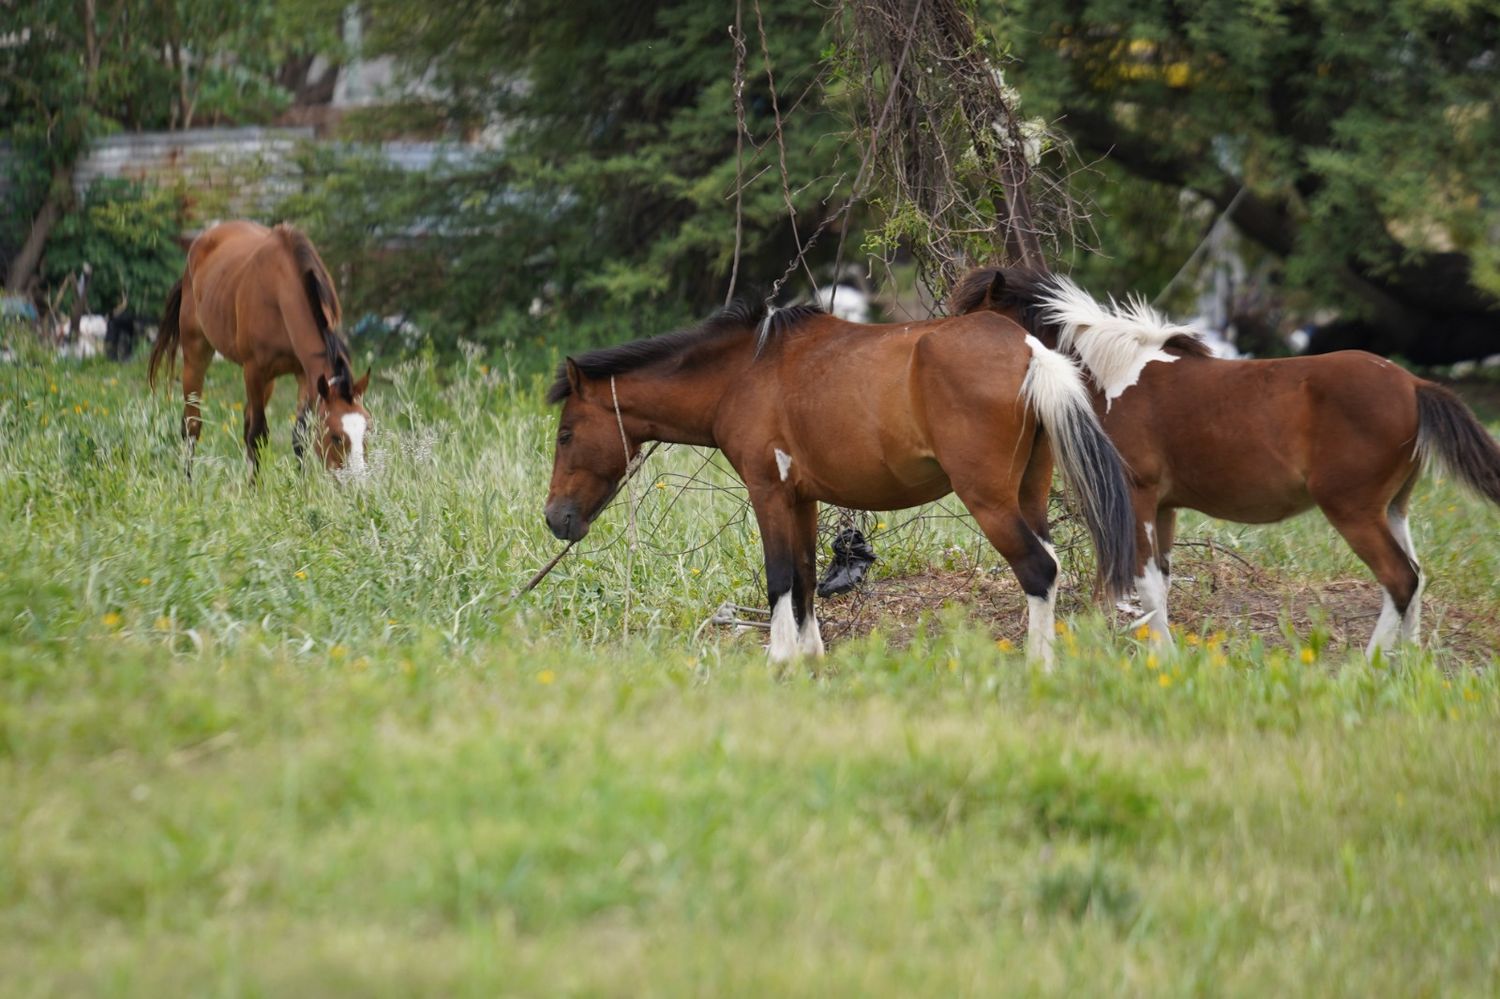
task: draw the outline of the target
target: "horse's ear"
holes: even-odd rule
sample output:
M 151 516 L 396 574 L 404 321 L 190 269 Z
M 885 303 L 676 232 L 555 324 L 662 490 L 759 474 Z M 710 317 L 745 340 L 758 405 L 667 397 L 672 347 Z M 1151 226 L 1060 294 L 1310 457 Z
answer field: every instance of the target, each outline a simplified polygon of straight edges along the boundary
M 565 370 L 571 393 L 576 398 L 582 399 L 584 378 L 580 369 L 570 356 L 565 361 Z
M 991 283 L 987 292 L 987 304 L 993 306 L 999 303 L 1005 290 L 1006 280 L 1004 270 L 996 267 Z
M 367 366 L 367 370 L 363 376 L 353 384 L 353 396 L 357 399 L 363 396 L 368 386 L 371 370 Z
M 321 399 L 326 402 L 330 399 L 331 391 L 331 387 L 325 375 L 320 373 L 318 377 L 317 386 L 318 393 Z

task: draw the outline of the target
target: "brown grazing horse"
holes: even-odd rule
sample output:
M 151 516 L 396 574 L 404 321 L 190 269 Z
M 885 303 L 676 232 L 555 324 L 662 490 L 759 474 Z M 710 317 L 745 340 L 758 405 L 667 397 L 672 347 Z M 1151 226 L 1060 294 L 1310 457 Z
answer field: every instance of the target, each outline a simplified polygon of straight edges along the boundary
M 354 380 L 347 345 L 337 331 L 341 317 L 338 299 L 324 264 L 306 235 L 286 224 L 268 228 L 245 220 L 219 224 L 198 237 L 190 247 L 185 275 L 171 291 L 148 366 L 148 380 L 154 388 L 158 367 L 165 361 L 169 370 L 180 343 L 183 359 L 184 412 L 181 431 L 193 451 L 202 427 L 199 404 L 206 370 L 216 351 L 243 368 L 246 396 L 243 436 L 253 473 L 269 431 L 265 412 L 276 377 L 294 373 L 299 391 L 294 447 L 299 458 L 303 453 L 309 415 L 315 412 L 321 432 L 316 446 L 328 468 L 363 472 L 369 415 L 361 403 L 370 375 Z
M 988 267 L 974 271 L 957 286 L 949 305 L 955 315 L 992 310 L 1021 322 L 1044 342 L 1079 359 L 1091 378 L 1095 408 L 1131 472 L 1137 524 L 1137 592 L 1154 638 L 1168 644 L 1167 593 L 1177 508 L 1191 508 L 1221 519 L 1245 523 L 1272 523 L 1317 506 L 1376 576 L 1385 594 L 1367 656 L 1400 641 L 1419 642 L 1422 575 L 1408 528 L 1408 501 L 1422 468 L 1435 462 L 1478 494 L 1500 505 L 1500 446 L 1454 394 L 1375 355 L 1359 351 L 1267 360 L 1216 359 L 1191 328 L 1169 324 L 1142 302 L 1103 306 L 1067 279 Z
M 563 404 L 545 518 L 558 539 L 582 539 L 644 441 L 664 441 L 720 448 L 744 482 L 762 534 L 771 620 L 770 654 L 774 662 L 824 650 L 814 610 L 817 503 L 889 511 L 929 502 L 955 491 L 1015 573 L 1029 601 L 1028 657 L 1051 667 L 1058 564 L 1047 538 L 1046 509 L 1054 450 L 1066 480 L 1079 498 L 1109 593 L 1128 588 L 1134 564 L 1133 528 L 1123 467 L 1090 408 L 1086 387 L 1074 364 L 1030 338 L 1014 323 L 994 315 L 877 326 L 847 323 L 806 305 L 767 313 L 764 307 L 735 305 L 692 328 L 568 358 L 561 367 L 548 399 Z

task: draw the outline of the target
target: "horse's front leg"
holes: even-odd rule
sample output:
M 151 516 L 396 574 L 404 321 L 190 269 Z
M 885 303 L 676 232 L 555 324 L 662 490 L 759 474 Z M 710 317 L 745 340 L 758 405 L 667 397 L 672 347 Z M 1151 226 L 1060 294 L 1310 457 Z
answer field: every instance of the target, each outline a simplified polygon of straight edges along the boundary
M 297 421 L 291 429 L 291 449 L 298 460 L 302 460 L 308 451 L 312 436 L 308 426 L 312 416 L 312 409 L 318 400 L 318 394 L 308 379 L 299 375 L 297 379 Z
M 252 481 L 257 476 L 260 453 L 269 438 L 269 428 L 266 416 L 266 409 L 274 382 L 270 379 L 264 378 L 247 363 L 244 376 L 246 395 L 244 426 L 244 438 Z
M 1137 571 L 1135 586 L 1143 615 L 1139 622 L 1148 629 L 1150 642 L 1157 648 L 1168 649 L 1172 644 L 1168 614 L 1169 557 L 1175 534 L 1175 512 L 1159 510 L 1157 491 L 1139 487 L 1134 491 L 1133 502 L 1137 525 Z
M 796 505 L 794 512 L 796 528 L 796 550 L 794 588 L 794 599 L 799 624 L 797 642 L 800 654 L 822 657 L 825 651 L 815 610 L 817 530 L 817 502 L 807 501 Z
M 806 539 L 806 522 L 810 518 L 815 533 L 815 504 L 798 504 L 788 488 L 778 482 L 775 487 L 750 487 L 751 501 L 760 531 L 764 550 L 768 602 L 771 612 L 769 655 L 772 662 L 786 662 L 811 649 L 805 647 L 799 632 L 805 633 L 804 622 L 811 618 L 814 554 L 812 546 Z M 813 508 L 810 514 L 800 511 L 799 506 Z M 805 644 L 811 644 L 810 633 Z

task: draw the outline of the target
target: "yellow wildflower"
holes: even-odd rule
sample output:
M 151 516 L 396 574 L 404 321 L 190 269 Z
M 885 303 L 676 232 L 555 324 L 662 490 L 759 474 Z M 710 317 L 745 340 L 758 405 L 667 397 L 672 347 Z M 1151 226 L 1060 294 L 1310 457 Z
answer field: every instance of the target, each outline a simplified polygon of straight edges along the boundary
M 1059 621 L 1054 624 L 1055 633 L 1059 635 L 1066 635 L 1068 632 L 1068 625 L 1064 622 Z
M 1009 652 L 1014 650 L 1014 645 L 1012 641 L 1006 638 L 1000 638 L 995 643 L 998 650 L 1002 652 Z
M 104 614 L 101 620 L 106 627 L 113 629 L 118 628 L 122 622 L 122 616 L 116 612 L 112 611 Z
M 302 570 L 298 570 L 294 573 L 294 577 L 299 580 L 307 580 L 307 575 L 306 571 Z
M 1303 647 L 1300 651 L 1299 655 L 1300 659 L 1303 664 L 1310 665 L 1314 663 L 1317 657 L 1316 652 L 1310 647 Z
M 690 569 L 692 575 L 697 576 L 701 574 L 701 569 L 697 567 L 694 567 Z
M 546 685 L 552 684 L 556 678 L 554 671 L 550 669 L 544 669 L 537 673 L 536 679 L 539 684 Z
M 415 671 L 415 665 L 408 659 L 402 659 L 400 662 L 400 668 L 403 673 L 408 676 L 414 675 Z
M 1195 633 L 1189 632 L 1184 637 L 1185 644 L 1191 647 L 1198 647 L 1201 643 L 1200 636 Z
M 1156 671 L 1159 667 L 1159 661 L 1156 653 L 1153 652 L 1148 654 L 1145 663 L 1146 668 L 1150 671 Z
M 75 415 L 81 415 L 83 411 L 82 406 L 75 404 L 73 408 Z
M 958 660 L 950 657 L 946 662 L 947 668 L 950 673 L 956 672 L 958 668 Z
M 147 586 L 151 585 L 152 581 L 150 577 L 141 577 L 138 581 L 139 585 L 143 586 Z
M 336 660 L 342 660 L 347 654 L 348 650 L 343 644 L 335 644 L 330 648 L 329 653 L 330 657 Z
M 58 394 L 58 387 L 56 383 L 51 383 L 49 386 L 49 391 L 54 394 Z
M 886 530 L 888 526 L 886 522 L 882 521 L 877 523 L 876 530 Z
M 1158 680 L 1159 685 L 1163 688 L 1167 688 L 1171 686 L 1173 682 L 1173 677 L 1169 674 L 1164 672 L 1159 675 Z
M 1475 690 L 1471 688 L 1465 688 L 1463 691 L 1463 696 L 1466 701 L 1478 701 L 1480 697 L 1479 693 Z
M 1150 637 L 1151 631 L 1149 624 L 1142 623 L 1139 627 L 1135 629 L 1134 636 L 1139 640 L 1145 641 Z
M 665 482 L 661 481 L 655 482 L 655 488 L 659 490 L 665 490 L 666 486 Z
M 166 631 L 170 630 L 172 623 L 170 618 L 166 616 L 159 616 L 154 623 L 155 629 L 159 631 Z

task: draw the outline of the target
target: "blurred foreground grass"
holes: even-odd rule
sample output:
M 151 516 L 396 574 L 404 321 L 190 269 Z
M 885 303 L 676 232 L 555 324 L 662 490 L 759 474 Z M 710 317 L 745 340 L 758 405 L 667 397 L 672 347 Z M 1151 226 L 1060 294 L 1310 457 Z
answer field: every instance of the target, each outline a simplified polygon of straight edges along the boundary
M 217 364 L 207 394 L 210 421 L 193 482 L 182 480 L 174 396 L 146 397 L 139 366 L 18 365 L 0 372 L 0 736 L 0 990 L 13 994 L 978 993 L 1495 993 L 1500 974 L 1500 685 L 1492 664 L 1444 647 L 1373 664 L 1330 654 L 1312 634 L 1275 648 L 1232 628 L 1159 658 L 1088 611 L 1070 616 L 1058 673 L 1044 677 L 953 613 L 932 621 L 903 649 L 877 635 L 838 646 L 816 676 L 773 677 L 752 641 L 692 643 L 692 628 L 721 599 L 757 603 L 758 542 L 733 493 L 695 488 L 676 498 L 702 456 L 676 450 L 642 483 L 645 548 L 634 561 L 629 638 L 621 638 L 626 563 L 619 511 L 528 601 L 506 608 L 509 592 L 555 549 L 540 520 L 553 429 L 535 378 L 472 362 L 443 371 L 415 362 L 382 373 L 374 393 L 376 474 L 358 489 L 299 472 L 289 454 L 286 395 L 273 403 L 275 454 L 258 486 L 243 481 L 237 371 Z M 1498 611 L 1496 513 L 1438 483 L 1418 490 L 1413 528 L 1436 594 L 1481 613 Z M 1262 530 L 1199 525 L 1252 561 L 1292 577 L 1335 577 L 1363 571 L 1320 519 Z M 975 546 L 962 521 L 934 521 L 887 544 L 914 553 Z

